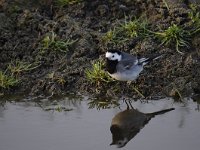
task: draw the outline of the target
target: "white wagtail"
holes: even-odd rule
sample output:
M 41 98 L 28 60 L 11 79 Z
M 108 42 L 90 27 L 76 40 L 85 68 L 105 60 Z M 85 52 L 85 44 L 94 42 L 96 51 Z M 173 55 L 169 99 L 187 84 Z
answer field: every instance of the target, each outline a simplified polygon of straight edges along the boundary
M 145 65 L 151 61 L 157 59 L 161 57 L 161 55 L 155 57 L 145 58 L 137 58 L 137 57 L 130 54 L 113 49 L 114 50 L 108 50 L 106 53 L 106 58 L 107 60 L 106 65 L 106 69 L 111 77 L 117 80 L 122 81 L 131 81 L 136 80 L 139 75 L 143 69 L 144 64 Z
M 131 107 L 132 108 L 130 108 L 127 103 L 127 109 L 121 112 L 120 112 L 114 116 L 111 123 L 110 130 L 112 134 L 112 143 L 109 145 L 115 145 L 119 148 L 123 147 L 133 138 L 137 135 L 140 131 L 151 119 L 157 115 L 159 115 L 163 114 L 172 110 L 174 110 L 174 108 L 172 108 L 166 109 L 151 113 L 143 113 L 132 107 L 131 103 L 129 103 Z

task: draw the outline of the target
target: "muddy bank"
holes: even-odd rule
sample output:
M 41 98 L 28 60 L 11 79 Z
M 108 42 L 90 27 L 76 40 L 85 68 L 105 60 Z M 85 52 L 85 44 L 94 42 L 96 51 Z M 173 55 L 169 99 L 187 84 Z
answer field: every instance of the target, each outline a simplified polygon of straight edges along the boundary
M 147 0 L 128 1 L 130 0 L 120 1 L 94 1 L 86 0 L 78 1 L 62 6 L 55 1 L 47 0 L 30 2 L 16 1 L 9 0 L 0 2 L 0 71 L 5 75 L 13 77 L 17 82 L 8 86 L 0 86 L 1 95 L 12 93 L 24 93 L 32 95 L 39 95 L 44 94 L 48 95 L 57 94 L 63 94 L 71 91 L 94 94 L 112 96 L 126 95 L 134 97 L 140 97 L 137 93 L 125 83 L 115 81 L 107 83 L 102 81 L 97 85 L 88 80 L 85 75 L 85 68 L 91 68 L 95 60 L 104 59 L 104 55 L 107 49 L 118 48 L 129 53 L 145 56 L 149 56 L 155 54 L 166 54 L 163 58 L 147 66 L 138 79 L 134 84 L 137 88 L 145 97 L 164 96 L 190 96 L 191 94 L 200 92 L 200 61 L 199 57 L 200 53 L 200 37 L 198 32 L 190 38 L 188 47 L 181 47 L 182 54 L 178 53 L 174 45 L 163 45 L 158 39 L 151 36 L 143 38 L 139 37 L 131 38 L 123 42 L 105 42 L 102 38 L 108 31 L 112 30 L 121 23 L 124 23 L 126 16 L 130 18 L 145 16 L 148 21 L 148 25 L 150 30 L 155 32 L 166 29 L 172 24 L 176 24 L 189 30 L 192 28 L 193 21 L 188 17 L 188 13 L 192 11 L 191 2 L 195 5 L 195 8 L 199 11 L 199 4 L 194 1 L 184 1 L 186 2 L 173 1 L 173 5 L 170 0 L 162 1 Z M 121 87 L 126 90 L 121 91 Z

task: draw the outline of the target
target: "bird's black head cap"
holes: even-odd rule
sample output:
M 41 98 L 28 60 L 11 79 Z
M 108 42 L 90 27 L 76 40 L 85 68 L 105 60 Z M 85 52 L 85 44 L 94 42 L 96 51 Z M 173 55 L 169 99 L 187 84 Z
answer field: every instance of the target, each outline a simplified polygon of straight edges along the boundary
M 109 49 L 108 52 L 120 54 L 118 55 L 122 54 L 120 53 L 122 52 L 116 49 Z

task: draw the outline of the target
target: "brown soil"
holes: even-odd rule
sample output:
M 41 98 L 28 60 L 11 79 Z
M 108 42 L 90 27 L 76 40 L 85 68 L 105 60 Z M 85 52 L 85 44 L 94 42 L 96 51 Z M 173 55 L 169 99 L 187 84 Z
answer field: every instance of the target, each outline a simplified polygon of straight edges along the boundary
M 116 26 L 120 22 L 124 22 L 125 16 L 138 17 L 146 14 L 150 27 L 154 31 L 158 31 L 160 28 L 164 30 L 172 23 L 188 28 L 190 27 L 191 21 L 188 17 L 188 12 L 191 11 L 189 4 L 194 1 L 178 1 L 165 0 L 169 5 L 169 11 L 162 0 L 126 0 L 122 1 L 108 0 L 84 0 L 78 3 L 71 4 L 63 7 L 57 7 L 53 0 L 33 1 L 28 2 L 17 0 L 4 0 L 0 2 L 0 70 L 5 71 L 11 61 L 18 60 L 30 63 L 35 63 L 40 64 L 35 69 L 17 74 L 21 81 L 18 85 L 8 89 L 1 88 L 0 92 L 5 94 L 18 93 L 24 93 L 32 95 L 50 94 L 62 94 L 68 92 L 77 92 L 111 96 L 128 95 L 134 97 L 139 95 L 125 83 L 121 82 L 102 83 L 99 85 L 91 84 L 85 77 L 85 69 L 92 67 L 92 61 L 103 58 L 107 49 L 113 48 L 117 48 L 123 51 L 138 55 L 147 56 L 154 54 L 166 54 L 163 58 L 148 65 L 134 84 L 137 85 L 137 89 L 147 97 L 164 96 L 175 96 L 179 93 L 183 96 L 189 96 L 195 93 L 200 93 L 200 38 L 199 33 L 192 37 L 190 48 L 182 47 L 181 51 L 185 53 L 182 55 L 178 53 L 173 45 L 169 46 L 164 46 L 156 39 L 151 37 L 147 38 L 134 38 L 119 44 L 106 44 L 102 42 L 102 37 L 108 31 Z M 55 33 L 59 39 L 65 39 L 76 40 L 66 53 L 55 51 L 48 49 L 41 53 L 41 42 L 44 37 L 51 32 Z M 65 82 L 61 83 L 59 79 L 64 79 Z M 121 90 L 122 86 L 125 90 Z

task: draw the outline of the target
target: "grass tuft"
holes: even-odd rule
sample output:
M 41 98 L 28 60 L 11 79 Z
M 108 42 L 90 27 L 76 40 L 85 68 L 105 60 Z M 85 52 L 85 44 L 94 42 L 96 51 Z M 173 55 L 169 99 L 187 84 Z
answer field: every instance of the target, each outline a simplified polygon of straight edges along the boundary
M 122 43 L 134 38 L 139 37 L 144 37 L 142 38 L 149 36 L 151 34 L 148 29 L 148 24 L 147 19 L 144 19 L 144 17 L 142 17 L 138 19 L 137 18 L 131 19 L 128 22 L 126 16 L 125 19 L 124 23 L 119 24 L 112 30 L 110 30 L 107 32 L 105 34 L 102 38 L 102 41 L 105 43 Z
M 8 89 L 13 86 L 17 85 L 19 83 L 19 79 L 18 81 L 14 76 L 10 75 L 12 76 L 6 75 L 6 72 L 4 72 L 0 71 L 0 88 L 7 89 Z
M 92 83 L 96 83 L 98 86 L 101 82 L 105 82 L 107 83 L 113 81 L 113 80 L 108 74 L 108 73 L 103 70 L 103 62 L 101 61 L 97 61 L 93 63 L 92 68 L 93 69 L 86 69 L 85 73 L 86 75 L 87 80 L 91 81 Z
M 107 32 L 105 34 L 102 38 L 103 42 L 108 43 L 113 43 L 117 41 L 117 34 L 115 29 L 111 30 L 110 30 Z
M 17 60 L 13 62 L 13 60 L 8 66 L 8 71 L 9 69 L 12 75 L 16 75 L 17 76 L 23 72 L 29 71 L 34 69 L 40 66 L 37 64 L 32 64 L 25 62 Z
M 177 24 L 174 24 L 172 25 L 162 32 L 155 32 L 156 36 L 161 40 L 162 44 L 169 46 L 170 45 L 175 45 L 176 50 L 181 54 L 182 54 L 184 53 L 179 50 L 180 47 L 190 47 L 189 41 L 191 37 L 191 33 L 189 31 L 185 30 L 181 27 L 176 25 Z
M 168 3 L 167 4 L 166 0 L 163 0 L 163 2 L 169 12 L 170 9 Z
M 41 43 L 42 43 L 42 52 L 44 52 L 48 49 L 50 49 L 56 52 L 61 52 L 66 53 L 69 49 L 77 40 L 69 40 L 71 39 L 63 40 L 59 40 L 54 32 L 53 33 L 52 31 L 50 35 L 46 35 L 43 39 Z
M 190 6 L 191 10 L 188 14 L 189 18 L 192 20 L 193 24 L 193 29 L 192 34 L 195 34 L 200 31 L 200 12 L 198 10 L 197 5 L 191 4 Z
M 55 0 L 55 4 L 58 6 L 63 7 L 69 5 L 70 5 L 81 2 L 81 0 Z
M 119 105 L 120 105 L 118 101 L 109 99 L 93 99 L 88 103 L 89 109 L 91 109 L 96 108 L 97 110 L 104 109 L 108 109 L 112 108 L 119 107 Z
M 63 75 L 56 75 L 56 74 L 54 71 L 52 72 L 48 74 L 47 73 L 47 78 L 52 79 L 50 80 L 54 81 L 60 85 L 64 86 L 67 81 L 66 80 Z
M 145 97 L 137 88 L 138 87 L 133 86 L 134 91 L 142 98 L 146 98 Z
M 122 32 L 123 32 L 126 38 L 144 37 L 147 35 L 148 35 L 148 29 L 147 31 L 148 24 L 146 19 L 144 19 L 138 18 L 140 19 L 135 18 L 132 20 L 127 21 L 126 18 L 124 24 L 121 25 Z

